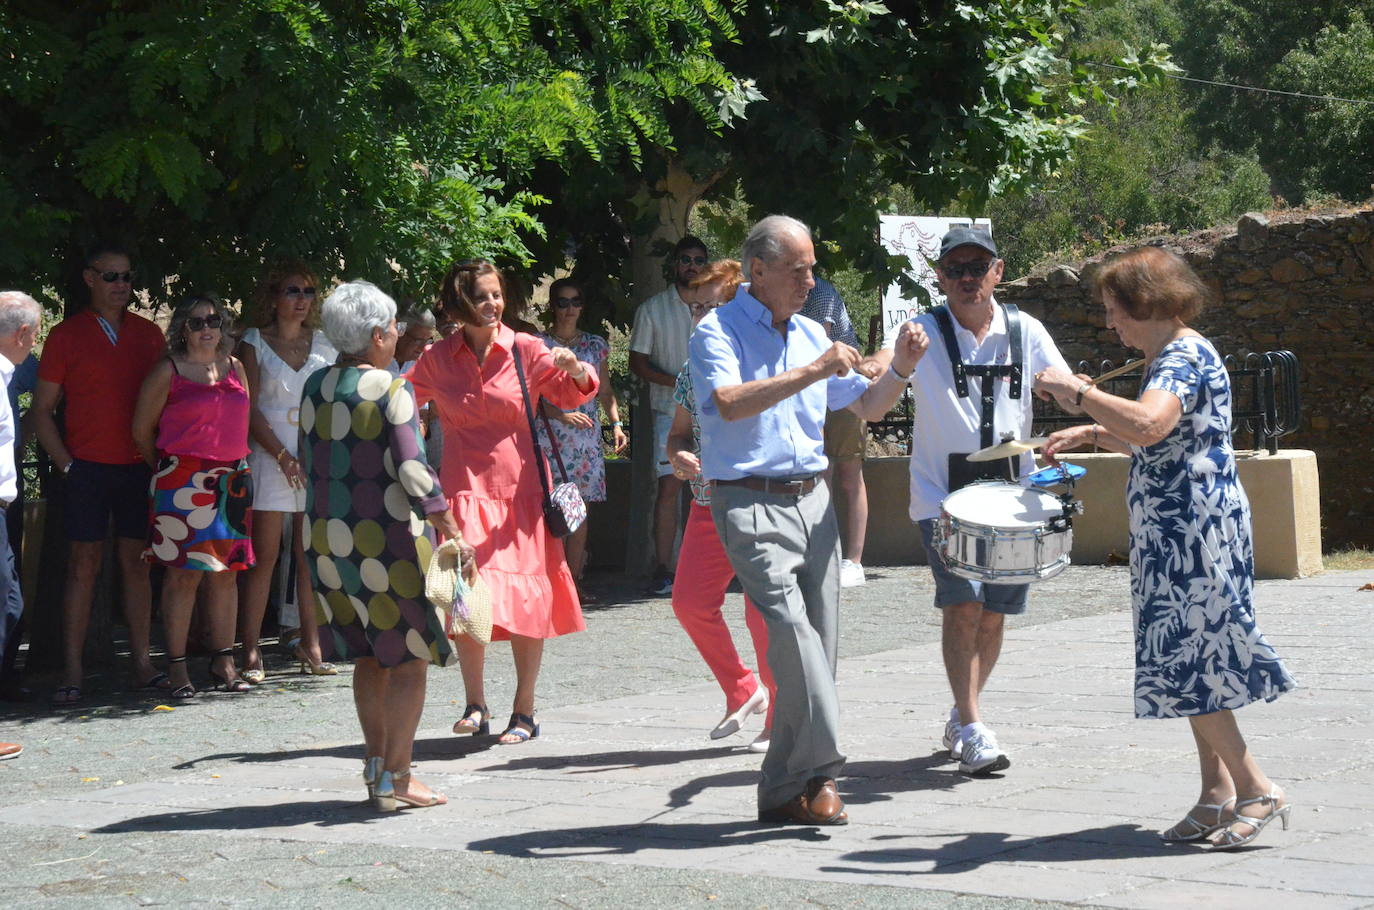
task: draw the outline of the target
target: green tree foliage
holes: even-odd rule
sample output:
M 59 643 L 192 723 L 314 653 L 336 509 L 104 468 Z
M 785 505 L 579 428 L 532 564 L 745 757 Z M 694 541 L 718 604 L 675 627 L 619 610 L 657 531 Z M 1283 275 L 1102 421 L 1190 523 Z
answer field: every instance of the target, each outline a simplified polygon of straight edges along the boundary
M 816 226 L 837 265 L 851 263 L 871 277 L 869 287 L 888 283 L 896 265 L 876 242 L 874 224 L 890 187 L 902 187 L 930 211 L 953 205 L 972 214 L 982 213 L 991 199 L 1038 183 L 1063 164 L 1088 125 L 1081 111 L 1090 101 L 1110 106 L 1115 96 L 1162 75 L 1170 66 L 1159 48 L 1140 53 L 1122 48 L 1108 59 L 1124 67 L 1122 71 L 1090 70 L 1067 42 L 1066 20 L 1085 8 L 1080 0 L 1005 0 L 999 3 L 821 2 L 751 4 L 740 26 L 744 38 L 737 55 L 724 58 L 733 72 L 751 78 L 768 100 L 729 136 L 732 166 L 754 211 L 792 211 Z
M 1091 124 L 1069 161 L 1031 190 L 994 199 L 989 208 L 1013 278 L 1047 257 L 1078 258 L 1149 232 L 1182 231 L 1209 227 L 1251 209 L 1270 207 L 1269 181 L 1253 151 L 1229 152 L 1196 136 L 1194 100 L 1199 96 L 1193 85 L 1167 80 L 1158 87 L 1123 100 L 1113 107 L 1090 103 L 1084 116 Z M 1180 40 L 1186 28 L 1174 0 L 1119 0 L 1088 11 L 1073 20 L 1071 44 L 1083 58 L 1102 60 L 1132 41 L 1172 44 Z
M 1042 179 L 1063 163 L 1087 125 L 1080 111 L 1092 100 L 1109 107 L 1112 97 L 1163 74 L 1168 64 L 1157 48 L 1140 55 L 1121 46 L 1107 58 L 1126 67 L 1121 71 L 1089 69 L 1066 48 L 1064 19 L 1082 9 L 1080 0 L 1006 0 L 990 4 L 947 2 L 833 2 L 829 0 L 749 0 L 738 20 L 738 40 L 718 44 L 716 54 L 737 81 L 736 104 L 757 93 L 730 128 L 715 133 L 688 117 L 675 121 L 675 145 L 647 156 L 638 173 L 575 167 L 571 175 L 556 174 L 538 190 L 559 200 L 549 225 L 551 243 L 575 247 L 579 270 L 590 276 L 630 276 L 618 266 L 634 255 L 661 255 L 674 236 L 687 229 L 686 216 L 669 231 L 661 230 L 666 197 L 676 197 L 685 213 L 697 199 L 735 201 L 711 231 L 721 238 L 738 236 L 739 223 L 768 212 L 787 212 L 809 222 L 823 241 L 822 257 L 834 268 L 857 266 L 869 288 L 885 285 L 905 262 L 889 258 L 876 240 L 875 221 L 893 187 L 902 187 L 930 210 L 954 203 L 971 212 L 983 209 L 989 199 Z M 604 292 L 617 300 L 616 320 L 627 320 L 634 304 L 655 288 L 625 288 L 608 281 Z
M 155 295 L 175 275 L 173 291 L 196 286 L 241 296 L 263 257 L 275 251 L 304 255 L 329 272 L 372 277 L 404 293 L 426 295 L 448 262 L 474 253 L 527 262 L 546 273 L 575 248 L 580 268 L 616 277 L 672 211 L 681 221 L 702 193 L 742 193 L 753 213 L 788 210 L 816 225 L 834 262 L 858 262 L 876 286 L 894 269 L 871 229 L 888 186 L 903 186 L 930 207 L 956 203 L 969 210 L 1054 172 L 1087 126 L 1081 110 L 1164 72 L 1162 56 L 1120 51 L 1121 72 L 1088 69 L 1067 44 L 1063 21 L 1083 8 L 1083 0 L 1002 0 L 989 4 L 918 0 L 447 0 L 138 0 L 63 3 L 17 0 L 0 7 L 0 125 L 10 138 L 0 180 L 0 281 L 60 289 L 64 258 L 88 236 L 118 234 L 139 245 L 139 266 Z
M 1202 148 L 1191 131 L 1188 109 L 1179 103 L 1178 90 L 1166 87 L 1158 94 L 1125 102 L 1095 125 L 1078 147 L 1074 157 L 1058 173 L 1033 190 L 996 199 L 988 210 L 1003 245 L 1010 277 L 1018 277 L 1050 253 L 1062 255 L 1089 254 L 1147 232 L 1183 231 L 1213 226 L 1248 210 L 1268 208 L 1272 203 L 1267 176 L 1252 153 L 1247 155 Z
M 1365 100 L 1372 103 L 1310 102 L 1303 110 L 1287 105 L 1272 129 L 1261 136 L 1260 151 L 1276 174 L 1281 174 L 1295 199 L 1306 199 L 1315 195 L 1332 194 L 1352 201 L 1369 198 L 1374 177 L 1374 31 L 1364 13 L 1355 10 L 1346 27 L 1328 26 L 1287 54 L 1272 70 L 1272 81 L 1306 93 Z
M 1369 22 L 1374 19 L 1374 0 L 1176 0 L 1183 27 L 1174 51 L 1185 72 L 1198 78 L 1285 91 L 1374 100 L 1371 92 Z M 1368 197 L 1371 177 L 1368 150 L 1370 107 L 1251 92 L 1222 86 L 1196 87 L 1195 123 L 1202 142 L 1216 142 L 1237 152 L 1256 149 L 1276 191 L 1290 202 L 1301 202 L 1311 194 L 1338 194 L 1354 200 Z
M 517 182 L 542 161 L 640 159 L 644 148 L 670 144 L 669 104 L 711 124 L 736 87 L 712 53 L 712 42 L 732 34 L 728 0 L 495 0 L 328 2 L 301 0 L 167 0 L 54 3 L 20 0 L 0 6 L 0 125 L 7 137 L 4 169 L 0 169 L 0 281 L 13 286 L 60 289 L 73 249 L 91 237 L 115 235 L 137 244 L 140 270 L 155 295 L 172 275 L 176 288 L 204 287 L 242 295 L 266 254 L 302 254 L 330 272 L 371 277 L 410 293 L 426 293 L 452 259 L 481 254 L 521 261 L 541 229 L 533 211 L 543 200 Z

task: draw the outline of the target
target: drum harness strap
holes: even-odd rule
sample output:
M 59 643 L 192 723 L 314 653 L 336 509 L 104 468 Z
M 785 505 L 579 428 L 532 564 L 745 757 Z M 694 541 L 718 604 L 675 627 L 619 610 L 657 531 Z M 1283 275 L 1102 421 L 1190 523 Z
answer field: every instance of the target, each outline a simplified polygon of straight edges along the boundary
M 1023 379 L 1023 350 L 1021 324 L 1018 307 L 1011 304 L 1001 305 L 1005 314 L 1010 345 L 1010 362 L 1006 364 L 965 364 L 955 335 L 953 318 L 946 304 L 935 308 L 931 312 L 936 322 L 951 361 L 956 392 L 962 398 L 970 397 L 968 375 L 980 378 L 981 403 L 980 448 L 986 448 L 995 444 L 994 423 L 995 397 L 998 383 L 989 380 L 1008 376 L 1008 393 L 1011 399 L 1018 400 L 1022 397 Z

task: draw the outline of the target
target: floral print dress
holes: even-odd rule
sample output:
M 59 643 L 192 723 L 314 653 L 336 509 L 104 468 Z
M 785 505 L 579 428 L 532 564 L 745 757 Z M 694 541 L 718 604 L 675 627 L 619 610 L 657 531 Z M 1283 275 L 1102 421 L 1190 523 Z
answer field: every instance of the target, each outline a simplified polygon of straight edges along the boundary
M 1238 708 L 1258 699 L 1269 701 L 1296 685 L 1256 625 L 1252 602 L 1253 555 L 1249 504 L 1238 478 L 1230 431 L 1232 398 L 1229 380 L 1222 358 L 1206 339 L 1190 335 L 1167 344 L 1150 367 L 1141 390 L 1158 389 L 1174 394 L 1182 404 L 1181 420 L 1168 436 L 1150 447 L 1133 446 L 1127 492 L 1131 540 L 1132 602 L 1136 641 L 1135 712 L 1137 717 L 1182 717 Z
M 551 428 L 570 481 L 576 484 L 584 500 L 590 502 L 606 501 L 605 469 L 597 398 L 593 398 L 573 409 L 586 414 L 594 422 L 591 428 L 581 429 L 550 419 L 546 428 Z M 549 333 L 540 333 L 539 337 L 551 351 L 554 347 L 565 346 L 575 354 L 578 360 L 588 364 L 598 371 L 609 354 L 609 346 L 605 338 L 583 332 L 574 344 L 566 345 Z M 536 415 L 540 441 L 547 461 L 557 481 L 561 481 L 546 432 L 545 422 Z

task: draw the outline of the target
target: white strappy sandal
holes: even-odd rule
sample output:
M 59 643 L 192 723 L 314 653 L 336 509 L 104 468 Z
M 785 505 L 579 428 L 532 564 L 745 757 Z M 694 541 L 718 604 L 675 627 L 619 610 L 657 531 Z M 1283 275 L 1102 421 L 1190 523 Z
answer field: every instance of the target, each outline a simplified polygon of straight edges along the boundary
M 1232 796 L 1218 804 L 1196 804 L 1181 821 L 1170 828 L 1158 832 L 1159 838 L 1166 843 L 1181 843 L 1198 841 L 1205 838 L 1219 830 L 1227 828 L 1236 818 L 1235 814 L 1228 818 L 1223 819 L 1223 814 L 1227 806 L 1235 802 L 1236 797 Z M 1198 819 L 1193 813 L 1199 810 L 1215 812 L 1215 819 L 1211 824 L 1207 824 Z M 1183 828 L 1181 834 L 1175 830 Z
M 1213 849 L 1222 850 L 1233 849 L 1250 843 L 1256 839 L 1264 828 L 1277 817 L 1281 819 L 1283 829 L 1288 830 L 1291 807 L 1285 800 L 1281 806 L 1280 801 L 1286 798 L 1276 787 L 1266 795 L 1239 801 L 1236 805 L 1236 814 L 1228 823 L 1227 827 L 1213 843 Z M 1267 816 L 1260 818 L 1245 815 L 1242 810 L 1249 805 L 1267 805 L 1273 807 Z M 1229 829 L 1234 824 L 1248 824 L 1252 829 L 1248 835 L 1241 835 Z

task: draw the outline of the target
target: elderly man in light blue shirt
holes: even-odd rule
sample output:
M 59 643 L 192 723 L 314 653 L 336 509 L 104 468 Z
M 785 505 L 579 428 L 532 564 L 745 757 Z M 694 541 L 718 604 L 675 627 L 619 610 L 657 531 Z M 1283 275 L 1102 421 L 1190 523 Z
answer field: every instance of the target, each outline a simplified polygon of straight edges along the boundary
M 703 319 L 690 341 L 690 365 L 700 411 L 702 471 L 713 482 L 712 513 L 727 555 L 744 590 L 769 625 L 768 663 L 779 685 L 771 736 L 758 790 L 759 819 L 764 822 L 835 826 L 849 820 L 833 780 L 845 762 L 838 746 L 838 703 L 834 681 L 838 640 L 839 536 L 830 497 L 824 479 L 823 427 L 827 410 L 849 407 L 865 420 L 881 419 L 895 403 L 929 340 L 913 322 L 902 327 L 890 368 L 872 381 L 855 372 L 861 356 L 851 345 L 829 341 L 823 326 L 799 314 L 813 283 L 814 249 L 808 227 L 795 219 L 774 214 L 754 225 L 745 241 L 740 259 L 749 282 L 732 300 Z
M 32 296 L 16 291 L 2 291 L 0 295 L 0 378 L 7 387 L 17 366 L 28 356 L 36 339 L 42 311 Z M 6 652 L 11 636 L 17 635 L 23 611 L 22 595 L 15 569 L 15 561 L 4 516 L 0 514 L 0 655 Z M 0 395 L 0 510 L 22 507 L 22 502 L 16 502 L 18 491 L 15 441 L 18 436 L 18 425 L 7 395 Z M 14 758 L 22 752 L 20 744 L 0 742 L 0 759 Z

